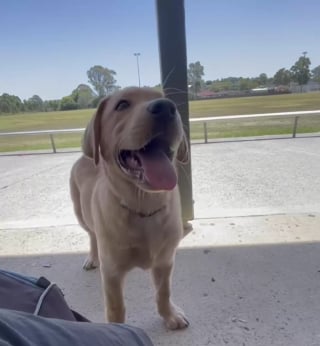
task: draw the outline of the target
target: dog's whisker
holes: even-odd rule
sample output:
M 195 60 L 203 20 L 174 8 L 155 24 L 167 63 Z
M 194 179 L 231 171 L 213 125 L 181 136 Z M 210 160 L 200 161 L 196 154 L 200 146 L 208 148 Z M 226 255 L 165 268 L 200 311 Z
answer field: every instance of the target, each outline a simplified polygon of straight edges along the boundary
M 184 174 L 190 184 L 191 184 L 191 178 L 188 174 L 185 166 L 184 165 L 180 165 L 180 168 L 181 170 Z
M 169 88 L 162 89 L 165 91 L 173 90 L 176 91 L 185 91 L 183 89 L 171 87 Z
M 163 91 L 165 88 L 166 84 L 168 81 L 170 77 L 174 71 L 175 69 L 175 65 L 167 75 L 162 84 Z

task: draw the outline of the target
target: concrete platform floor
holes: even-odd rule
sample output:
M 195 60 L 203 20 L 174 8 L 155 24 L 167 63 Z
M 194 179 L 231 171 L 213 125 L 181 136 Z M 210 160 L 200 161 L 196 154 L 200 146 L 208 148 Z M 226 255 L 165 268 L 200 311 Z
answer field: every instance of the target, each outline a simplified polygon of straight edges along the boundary
M 178 252 L 173 283 L 174 299 L 186 312 L 191 323 L 187 330 L 174 332 L 166 330 L 156 312 L 151 282 L 148 273 L 136 269 L 127 276 L 125 293 L 127 307 L 128 323 L 142 327 L 150 336 L 156 345 L 228 345 L 265 346 L 269 345 L 312 346 L 320 345 L 320 138 L 224 143 L 192 146 L 194 192 L 196 219 L 193 223 L 195 229 L 182 242 Z M 7 156 L 0 157 L 0 267 L 36 276 L 43 275 L 58 283 L 72 307 L 95 321 L 103 321 L 103 310 L 98 271 L 84 272 L 81 268 L 88 245 L 87 235 L 76 224 L 68 194 L 68 177 L 71 165 L 78 158 L 78 153 L 62 154 Z

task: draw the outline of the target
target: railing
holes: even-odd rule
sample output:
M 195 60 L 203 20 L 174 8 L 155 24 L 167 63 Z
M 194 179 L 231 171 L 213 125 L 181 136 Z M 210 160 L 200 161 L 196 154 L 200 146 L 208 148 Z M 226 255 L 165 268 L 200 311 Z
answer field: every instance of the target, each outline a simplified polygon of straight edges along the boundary
M 1 133 L 0 131 L 0 137 L 3 136 L 8 136 L 27 135 L 39 135 L 48 134 L 49 136 L 53 153 L 57 153 L 56 146 L 54 140 L 54 134 L 76 133 L 80 133 L 84 132 L 85 128 L 76 128 L 72 129 L 65 129 L 47 130 L 27 131 L 11 132 L 7 132 Z
M 208 134 L 207 123 L 213 121 L 231 120 L 240 119 L 263 118 L 277 118 L 282 116 L 291 117 L 294 119 L 293 123 L 292 134 L 292 138 L 296 137 L 297 130 L 299 118 L 303 116 L 320 115 L 320 110 L 316 110 L 312 111 L 303 111 L 287 112 L 265 113 L 245 115 L 237 115 L 223 116 L 207 117 L 191 118 L 189 123 L 203 123 L 204 143 L 208 143 Z
M 230 120 L 241 119 L 264 118 L 276 118 L 284 116 L 293 118 L 292 138 L 296 137 L 298 122 L 301 116 L 302 117 L 314 115 L 320 115 L 320 110 L 315 110 L 313 111 L 303 111 L 287 112 L 267 113 L 244 115 L 235 115 L 223 116 L 207 117 L 191 118 L 189 123 L 203 123 L 204 143 L 208 143 L 208 133 L 207 124 L 208 122 L 217 121 Z M 73 128 L 75 129 L 46 130 L 32 131 L 10 132 L 0 132 L 0 136 L 34 135 L 39 135 L 48 134 L 50 140 L 53 153 L 57 152 L 55 143 L 54 138 L 54 134 L 77 133 L 84 132 L 85 128 Z

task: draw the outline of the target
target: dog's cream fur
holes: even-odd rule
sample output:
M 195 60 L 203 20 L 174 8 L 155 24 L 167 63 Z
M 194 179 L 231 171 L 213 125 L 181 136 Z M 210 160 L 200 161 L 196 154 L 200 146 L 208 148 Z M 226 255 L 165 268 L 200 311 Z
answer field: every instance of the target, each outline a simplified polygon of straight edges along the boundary
M 125 88 L 102 100 L 94 116 L 88 125 L 83 140 L 83 156 L 73 165 L 70 181 L 71 194 L 75 212 L 80 224 L 89 233 L 91 246 L 90 253 L 84 265 L 85 270 L 100 266 L 107 319 L 111 322 L 125 322 L 125 310 L 122 289 L 125 274 L 134 267 L 140 267 L 144 269 L 151 269 L 156 291 L 156 299 L 159 313 L 163 317 L 168 328 L 177 329 L 186 327 L 188 323 L 183 312 L 173 304 L 170 298 L 170 284 L 176 249 L 183 235 L 179 194 L 177 185 L 172 190 L 158 191 L 151 191 L 146 184 L 127 174 L 120 167 L 118 157 L 120 150 L 135 150 L 141 148 L 156 135 L 158 130 L 170 143 L 173 153 L 173 162 L 186 160 L 187 149 L 180 116 L 176 110 L 176 120 L 169 126 L 158 129 L 147 107 L 152 101 L 163 98 L 162 94 L 150 88 Z M 120 110 L 116 108 L 120 100 L 125 100 L 124 106 Z

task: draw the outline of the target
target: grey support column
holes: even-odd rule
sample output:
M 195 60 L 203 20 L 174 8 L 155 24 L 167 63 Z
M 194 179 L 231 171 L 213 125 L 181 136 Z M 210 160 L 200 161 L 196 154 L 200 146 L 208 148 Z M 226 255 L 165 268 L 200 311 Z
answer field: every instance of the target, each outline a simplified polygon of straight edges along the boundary
M 188 98 L 187 63 L 186 50 L 185 17 L 184 0 L 156 0 L 158 27 L 159 48 L 162 86 L 165 92 L 166 96 L 176 103 L 183 122 L 184 127 L 188 140 L 190 151 L 189 115 Z M 194 218 L 193 208 L 192 185 L 191 162 L 179 168 L 179 184 L 182 206 L 182 213 L 184 222 Z

